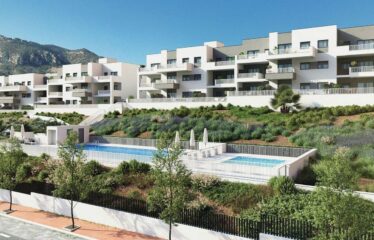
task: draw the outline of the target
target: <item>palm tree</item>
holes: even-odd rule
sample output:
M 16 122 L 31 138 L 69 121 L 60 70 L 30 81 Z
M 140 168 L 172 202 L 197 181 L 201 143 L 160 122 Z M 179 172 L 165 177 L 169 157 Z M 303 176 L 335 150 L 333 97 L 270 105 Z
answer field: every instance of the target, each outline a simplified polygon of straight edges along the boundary
M 289 86 L 287 86 L 283 85 L 278 88 L 274 95 L 274 98 L 271 99 L 270 103 L 273 109 L 277 109 L 280 108 L 280 112 L 283 113 L 288 113 L 292 110 L 293 111 L 297 109 L 301 109 L 301 105 L 299 104 L 300 96 L 299 94 L 295 94 Z

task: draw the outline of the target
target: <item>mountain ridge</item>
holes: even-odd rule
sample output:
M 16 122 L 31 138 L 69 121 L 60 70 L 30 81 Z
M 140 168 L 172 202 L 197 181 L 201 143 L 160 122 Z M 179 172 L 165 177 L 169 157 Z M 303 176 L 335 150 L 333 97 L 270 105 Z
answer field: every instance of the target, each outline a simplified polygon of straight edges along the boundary
M 6 75 L 28 73 L 46 73 L 52 68 L 60 67 L 65 64 L 69 64 L 95 62 L 99 57 L 97 54 L 85 48 L 75 49 L 69 49 L 52 44 L 42 44 L 17 38 L 11 38 L 0 34 L 0 75 Z

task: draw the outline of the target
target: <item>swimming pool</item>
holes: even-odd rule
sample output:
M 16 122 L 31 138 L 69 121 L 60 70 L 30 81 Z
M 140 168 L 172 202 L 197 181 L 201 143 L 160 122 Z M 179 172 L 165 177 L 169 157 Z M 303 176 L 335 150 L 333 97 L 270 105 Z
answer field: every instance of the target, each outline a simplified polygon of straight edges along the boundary
M 152 157 L 156 150 L 149 149 L 135 148 L 126 147 L 106 146 L 102 145 L 86 144 L 85 146 L 84 144 L 83 150 L 90 151 L 108 152 L 113 153 L 120 153 L 130 155 L 147 156 Z
M 277 165 L 281 164 L 285 162 L 285 160 L 271 159 L 254 157 L 246 156 L 236 156 L 238 157 L 234 157 L 223 162 L 224 163 L 236 164 L 245 165 L 251 165 L 265 167 L 273 167 Z

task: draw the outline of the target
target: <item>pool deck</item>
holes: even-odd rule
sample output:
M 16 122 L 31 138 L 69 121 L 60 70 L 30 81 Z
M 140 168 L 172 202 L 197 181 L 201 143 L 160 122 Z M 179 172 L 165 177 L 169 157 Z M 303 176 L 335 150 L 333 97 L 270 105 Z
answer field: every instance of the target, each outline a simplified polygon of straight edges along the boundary
M 181 158 L 185 164 L 192 172 L 206 174 L 215 175 L 224 179 L 234 181 L 238 181 L 256 183 L 266 183 L 272 176 L 289 175 L 291 165 L 299 167 L 304 166 L 306 163 L 305 158 L 300 160 L 300 157 L 293 157 L 273 156 L 252 154 L 236 153 L 224 153 L 213 156 L 208 156 L 194 160 L 188 153 L 194 150 L 186 150 Z M 151 164 L 152 160 L 152 155 L 138 155 L 115 152 L 89 150 L 85 150 L 86 155 L 88 160 L 96 160 L 102 164 L 111 167 L 116 167 L 123 161 L 128 161 L 134 159 Z M 282 160 L 285 162 L 271 166 L 251 164 L 232 163 L 224 162 L 238 156 L 241 157 L 257 158 L 264 159 Z M 42 153 L 46 153 L 54 157 L 57 156 L 57 146 L 35 145 L 32 146 L 28 145 L 24 147 L 24 151 L 30 155 L 38 156 Z M 103 144 L 89 143 L 89 145 L 95 145 L 112 147 L 153 150 L 156 150 L 156 147 L 129 145 L 113 144 Z M 292 169 L 291 174 L 298 170 L 297 168 L 294 172 Z

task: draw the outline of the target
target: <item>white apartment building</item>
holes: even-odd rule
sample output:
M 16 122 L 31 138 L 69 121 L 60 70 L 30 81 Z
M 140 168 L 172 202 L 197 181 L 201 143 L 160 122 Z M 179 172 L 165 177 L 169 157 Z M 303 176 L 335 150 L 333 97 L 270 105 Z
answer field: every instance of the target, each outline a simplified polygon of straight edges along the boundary
M 5 108 L 18 108 L 24 105 L 29 105 L 40 104 L 44 105 L 63 104 L 112 104 L 132 96 L 136 98 L 137 90 L 137 70 L 140 65 L 118 62 L 114 59 L 106 58 L 100 58 L 97 63 L 63 65 L 56 73 L 40 74 L 33 74 L 35 73 L 4 76 L 0 76 L 0 105 Z
M 229 95 L 240 95 L 244 92 L 258 90 L 276 89 L 281 85 L 288 85 L 295 89 L 317 89 L 333 87 L 348 88 L 361 88 L 374 87 L 374 26 L 357 27 L 340 29 L 334 26 L 327 26 L 294 30 L 282 33 L 274 32 L 269 33 L 268 37 L 243 40 L 242 44 L 233 46 L 225 46 L 220 41 L 206 42 L 201 46 L 181 48 L 171 51 L 163 50 L 157 54 L 146 55 L 146 66 L 138 69 L 138 98 L 161 98 L 208 97 L 217 97 Z

